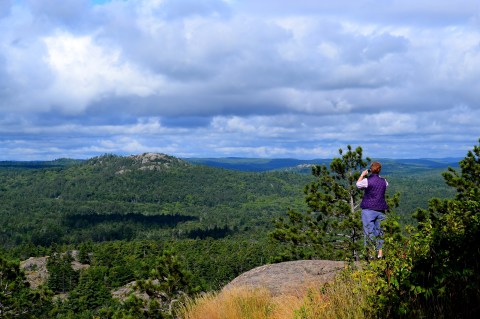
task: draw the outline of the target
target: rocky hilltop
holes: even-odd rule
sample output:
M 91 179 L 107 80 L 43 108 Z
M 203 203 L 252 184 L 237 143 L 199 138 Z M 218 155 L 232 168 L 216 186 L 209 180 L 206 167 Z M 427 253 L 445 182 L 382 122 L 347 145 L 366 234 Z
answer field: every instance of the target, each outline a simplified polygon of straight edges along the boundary
M 140 167 L 140 169 L 147 170 L 152 170 L 160 167 L 165 168 L 181 166 L 189 166 L 190 164 L 182 160 L 172 156 L 161 153 L 145 153 L 138 155 L 133 155 L 127 156 L 127 159 L 133 160 L 133 164 Z
M 175 157 L 161 153 L 142 153 L 144 154 L 125 156 L 107 155 L 91 158 L 87 163 L 96 167 L 100 167 L 103 169 L 114 169 L 116 174 L 122 174 L 137 170 L 144 171 L 161 171 L 181 167 L 188 167 L 192 165 L 185 161 Z

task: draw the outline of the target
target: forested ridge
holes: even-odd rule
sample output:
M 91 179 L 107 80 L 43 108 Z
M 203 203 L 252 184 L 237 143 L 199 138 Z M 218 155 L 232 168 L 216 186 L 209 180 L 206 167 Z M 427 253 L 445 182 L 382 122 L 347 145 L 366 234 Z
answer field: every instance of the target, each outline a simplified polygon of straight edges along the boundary
M 12 169 L 1 171 L 1 185 L 2 243 L 6 248 L 25 243 L 47 246 L 53 243 L 79 243 L 86 240 L 101 241 L 112 240 L 188 238 L 210 231 L 212 237 L 219 237 L 215 230 L 230 234 L 247 231 L 255 234 L 257 228 L 268 228 L 273 216 L 288 206 L 301 204 L 301 188 L 310 177 L 291 173 L 243 173 L 192 165 L 179 160 L 171 163 L 169 167 L 146 165 L 136 167 L 126 157 L 104 156 L 80 164 L 51 169 L 20 170 Z
M 145 154 L 136 156 L 106 155 L 82 161 L 64 159 L 51 162 L 0 162 L 0 235 L 2 254 L 8 259 L 22 260 L 32 256 L 68 256 L 55 259 L 50 264 L 50 273 L 60 272 L 63 279 L 72 284 L 60 288 L 57 275 L 46 284 L 46 290 L 54 293 L 67 292 L 71 296 L 68 302 L 54 306 L 43 305 L 60 318 L 83 317 L 88 318 L 102 310 L 111 318 L 115 312 L 118 318 L 126 318 L 129 311 L 141 312 L 143 306 L 115 303 L 107 292 L 133 281 L 147 281 L 150 285 L 139 287 L 154 294 L 166 286 L 156 287 L 152 282 L 157 278 L 172 276 L 172 289 L 166 300 L 174 299 L 178 292 L 190 292 L 218 289 L 236 276 L 256 266 L 275 261 L 284 248 L 281 244 L 270 241 L 267 235 L 273 228 L 272 220 L 285 214 L 288 209 L 305 210 L 304 187 L 314 179 L 310 174 L 303 174 L 287 169 L 264 172 L 244 172 L 193 164 L 164 154 Z M 428 199 L 434 197 L 447 197 L 453 194 L 444 184 L 440 173 L 447 168 L 443 162 L 437 167 L 419 165 L 420 162 L 399 164 L 393 161 L 386 165 L 385 174 L 391 185 L 389 192 L 400 192 L 401 205 L 397 210 L 403 221 L 408 222 L 415 207 L 427 208 Z M 80 250 L 80 260 L 91 267 L 82 273 L 69 270 L 68 251 Z M 165 309 L 158 305 L 158 312 L 144 313 L 145 317 L 161 314 L 167 318 Z
M 112 240 L 225 237 L 236 233 L 250 237 L 259 235 L 271 227 L 271 219 L 284 213 L 287 208 L 301 207 L 303 203 L 303 186 L 311 180 L 311 175 L 279 172 L 248 173 L 195 165 L 170 157 L 164 162 L 169 166 L 163 166 L 158 162 L 139 163 L 132 157 L 106 155 L 83 162 L 67 160 L 43 162 L 3 162 L 0 166 L 0 204 L 2 245 L 7 248 L 30 243 L 46 247 L 52 244 L 74 244 L 89 240 L 96 242 Z M 417 162 L 411 165 L 387 163 L 385 172 L 391 186 L 391 193 L 399 192 L 401 196 L 399 215 L 408 220 L 410 214 L 416 207 L 425 207 L 430 197 L 445 197 L 452 194 L 441 180 L 442 168 L 419 167 Z

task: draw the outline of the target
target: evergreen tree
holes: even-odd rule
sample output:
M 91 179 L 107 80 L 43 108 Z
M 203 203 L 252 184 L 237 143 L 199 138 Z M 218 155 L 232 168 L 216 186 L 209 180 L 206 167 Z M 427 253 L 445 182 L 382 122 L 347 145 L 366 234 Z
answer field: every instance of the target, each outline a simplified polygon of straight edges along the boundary
M 92 267 L 89 269 L 84 271 L 80 277 L 79 283 L 75 289 L 71 291 L 68 299 L 67 308 L 71 309 L 75 313 L 86 311 L 94 312 L 101 308 L 109 305 L 112 301 L 112 296 L 110 290 L 105 286 L 106 270 L 104 267 Z
M 439 305 L 436 309 L 428 309 L 436 314 L 440 309 L 442 316 L 448 317 L 452 316 L 460 318 L 475 317 L 480 313 L 480 145 L 476 145 L 460 163 L 460 173 L 450 167 L 443 175 L 447 184 L 456 189 L 457 193 L 454 199 L 448 199 L 444 200 L 434 199 L 430 201 L 429 210 L 417 210 L 416 217 L 419 222 L 419 234 L 425 241 L 424 253 L 419 255 L 412 270 L 412 281 L 421 288 L 419 298 L 427 308 L 431 303 Z
M 300 251 L 292 253 L 297 257 L 329 257 L 334 251 L 337 258 L 346 256 L 356 258 L 358 254 L 360 240 L 363 236 L 360 214 L 361 214 L 360 204 L 362 193 L 356 186 L 356 182 L 361 172 L 367 165 L 369 158 L 363 159 L 363 150 L 358 146 L 354 151 L 349 144 L 346 152 L 339 148 L 339 158 L 334 158 L 328 167 L 324 165 L 317 165 L 312 168 L 312 173 L 316 180 L 305 186 L 306 202 L 308 209 L 306 213 L 299 213 L 293 210 L 288 210 L 288 220 L 281 218 L 274 223 L 276 228 L 271 235 L 274 239 L 291 244 L 292 251 Z
M 372 263 L 365 268 L 368 278 L 377 278 L 369 283 L 375 292 L 371 302 L 376 316 L 381 317 L 428 318 L 477 318 L 480 312 L 480 145 L 476 145 L 460 163 L 460 172 L 450 168 L 442 174 L 447 184 L 456 189 L 456 197 L 449 199 L 442 199 L 435 198 L 430 200 L 428 210 L 418 209 L 415 214 L 418 224 L 417 228 L 406 227 L 410 237 L 387 236 L 385 245 L 387 253 L 383 260 Z M 372 269 L 375 275 L 367 274 Z
M 71 264 L 74 258 L 68 253 L 55 253 L 50 257 L 48 258 L 47 265 L 47 269 L 49 273 L 49 276 L 47 284 L 52 291 L 56 293 L 65 293 L 71 290 L 76 287 L 79 278 L 79 274 L 73 269 Z
M 355 150 L 348 144 L 346 152 L 339 148 L 339 157 L 332 160 L 329 166 L 323 165 L 315 165 L 312 169 L 312 173 L 315 178 L 310 184 L 306 185 L 304 191 L 306 195 L 305 200 L 308 208 L 305 214 L 289 209 L 288 213 L 288 219 L 280 218 L 275 221 L 275 229 L 270 235 L 274 239 L 287 244 L 289 250 L 284 259 L 294 259 L 319 257 L 324 258 L 351 258 L 358 259 L 363 237 L 363 229 L 361 221 L 361 211 L 360 204 L 363 192 L 355 186 L 362 170 L 366 168 L 370 158 L 363 159 L 363 149 L 359 146 Z M 397 207 L 399 202 L 399 193 L 390 198 L 386 196 L 390 208 Z
M 51 304 L 51 296 L 47 294 L 44 290 L 31 290 L 23 272 L 21 271 L 18 263 L 13 261 L 8 260 L 0 254 L 0 318 L 41 318 L 48 310 L 48 308 Z
M 152 265 L 146 265 L 149 269 L 148 280 L 141 280 L 137 281 L 137 289 L 145 293 L 149 296 L 149 300 L 145 302 L 142 314 L 145 318 L 173 318 L 173 306 L 189 294 L 192 290 L 190 284 L 190 274 L 185 270 L 183 265 L 178 256 L 173 251 L 166 249 L 161 256 L 156 259 Z
M 93 242 L 89 241 L 88 242 L 84 242 L 80 244 L 78 258 L 79 262 L 85 264 L 90 264 L 91 260 L 91 256 L 93 249 Z

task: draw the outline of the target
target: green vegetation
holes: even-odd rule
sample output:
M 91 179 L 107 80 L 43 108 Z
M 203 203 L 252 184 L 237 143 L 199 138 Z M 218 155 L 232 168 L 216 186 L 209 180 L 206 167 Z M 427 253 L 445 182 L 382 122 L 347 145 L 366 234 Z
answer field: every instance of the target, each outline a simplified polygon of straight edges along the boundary
M 108 155 L 90 160 L 81 164 L 62 168 L 30 170 L 0 170 L 0 217 L 0 239 L 6 249 L 32 243 L 37 246 L 49 246 L 53 244 L 77 244 L 90 240 L 94 242 L 145 239 L 159 240 L 197 238 L 218 238 L 241 233 L 247 237 L 257 237 L 271 226 L 271 219 L 289 206 L 301 206 L 301 188 L 310 178 L 306 176 L 292 173 L 244 173 L 191 165 L 179 160 L 175 161 L 168 159 L 167 165 L 149 162 L 142 166 L 136 166 L 136 162 L 129 158 Z
M 326 165 L 315 165 L 312 169 L 312 174 L 316 179 L 305 187 L 306 201 L 308 209 L 305 213 L 299 213 L 292 209 L 288 210 L 288 220 L 284 220 L 281 216 L 275 223 L 276 229 L 270 235 L 275 239 L 290 245 L 290 256 L 285 256 L 290 259 L 309 258 L 314 256 L 323 257 L 334 256 L 341 259 L 347 256 L 354 258 L 358 257 L 359 241 L 362 236 L 362 230 L 360 218 L 359 202 L 361 194 L 355 184 L 361 171 L 368 165 L 363 158 L 361 146 L 354 150 L 349 145 L 344 155 L 342 148 L 339 152 L 341 158 L 333 158 L 328 169 Z
M 289 207 L 303 206 L 301 187 L 310 180 L 310 176 L 283 172 L 261 173 L 245 173 L 194 165 L 166 155 L 144 154 L 143 156 L 127 157 L 108 155 L 81 162 L 66 162 L 64 166 L 36 163 L 34 168 L 31 164 L 4 165 L 0 172 L 0 236 L 2 248 L 10 258 L 26 259 L 32 256 L 50 256 L 47 265 L 50 276 L 42 291 L 69 295 L 68 301 L 56 303 L 51 311 L 62 317 L 68 318 L 73 314 L 87 318 L 104 312 L 124 316 L 146 308 L 145 317 L 156 315 L 169 316 L 171 300 L 179 299 L 175 291 L 165 297 L 162 304 L 148 303 L 135 297 L 120 302 L 106 297 L 105 293 L 137 281 L 136 290 L 159 298 L 159 290 L 173 286 L 173 281 L 159 282 L 159 278 L 178 277 L 180 281 L 188 280 L 188 289 L 182 289 L 182 293 L 218 289 L 243 272 L 266 263 L 282 249 L 269 243 L 265 235 L 274 217 Z M 174 250 L 175 268 L 159 266 L 159 257 Z M 78 250 L 77 259 L 90 268 L 76 271 L 71 267 L 72 257 L 68 252 Z
M 204 296 L 188 303 L 184 310 L 185 318 L 220 318 L 220 313 L 227 313 L 229 318 L 241 318 L 254 317 L 275 319 L 286 318 L 314 319 L 319 318 L 477 318 L 480 313 L 480 176 L 480 145 L 476 145 L 460 163 L 460 172 L 452 168 L 443 173 L 444 181 L 456 191 L 454 198 L 443 199 L 431 198 L 427 209 L 418 209 L 414 215 L 417 220 L 417 227 L 407 226 L 405 233 L 399 232 L 398 218 L 393 215 L 385 226 L 386 230 L 384 250 L 384 258 L 362 263 L 360 267 L 352 263 L 352 268 L 340 273 L 335 282 L 317 290 L 311 290 L 303 300 L 275 300 L 261 291 L 239 292 L 222 292 L 217 295 Z M 291 232 L 293 227 L 282 227 L 280 231 Z M 323 195 L 329 195 L 329 188 L 323 188 Z M 324 167 L 322 176 L 328 176 Z M 306 234 L 312 228 L 304 228 Z M 291 220 L 292 224 L 298 220 Z
M 316 179 L 305 187 L 306 201 L 308 209 L 305 213 L 299 213 L 292 209 L 288 210 L 288 221 L 281 217 L 275 222 L 276 229 L 270 234 L 274 239 L 287 244 L 290 249 L 288 255 L 283 256 L 284 259 L 295 259 L 316 257 L 358 260 L 360 256 L 361 244 L 363 237 L 363 231 L 361 221 L 361 211 L 360 204 L 362 193 L 355 185 L 361 173 L 367 166 L 369 158 L 363 159 L 363 151 L 361 147 L 357 147 L 354 151 L 349 144 L 346 152 L 339 150 L 340 158 L 333 158 L 328 169 L 326 165 L 313 165 L 312 174 Z M 389 199 L 390 208 L 397 207 L 399 192 Z
M 240 274 L 257 266 L 277 260 L 281 256 L 343 258 L 346 253 L 358 249 L 351 233 L 355 225 L 355 212 L 350 215 L 352 206 L 326 206 L 330 198 L 319 196 L 324 177 L 332 198 L 357 197 L 349 186 L 364 165 L 360 150 L 348 150 L 341 159 L 351 164 L 344 166 L 342 160 L 332 162 L 328 173 L 325 166 L 314 166 L 313 175 L 302 174 L 287 169 L 268 172 L 242 172 L 196 165 L 165 155 L 154 154 L 126 157 L 107 155 L 85 161 L 61 160 L 50 162 L 0 162 L 0 259 L 2 287 L 8 287 L 0 292 L 0 318 L 20 317 L 31 318 L 174 318 L 177 307 L 189 296 L 201 291 L 215 291 Z M 395 231 L 396 240 L 385 239 L 392 253 L 399 247 L 408 247 L 408 259 L 385 259 L 366 269 L 374 285 L 368 285 L 372 296 L 382 296 L 375 309 L 391 314 L 401 314 L 406 306 L 427 304 L 431 294 L 439 295 L 445 288 L 436 281 L 429 281 L 432 273 L 443 273 L 440 282 L 452 283 L 459 272 L 462 279 L 451 287 L 460 287 L 468 280 L 477 280 L 478 266 L 476 259 L 467 262 L 466 272 L 453 261 L 475 255 L 475 228 L 468 222 L 479 213 L 474 199 L 478 192 L 468 198 L 468 204 L 462 204 L 472 185 L 461 180 L 475 180 L 475 174 L 468 178 L 451 171 L 446 183 L 462 190 L 461 198 L 428 202 L 431 197 L 447 198 L 456 194 L 440 181 L 443 162 L 433 168 L 429 163 L 414 162 L 400 165 L 394 160 L 386 165 L 385 174 L 391 185 L 390 194 L 400 193 L 400 205 L 397 210 L 401 224 L 411 221 L 411 213 L 420 207 L 414 225 L 419 229 L 403 237 Z M 322 231 L 328 229 L 315 245 L 299 254 L 286 244 L 269 241 L 267 234 L 275 229 L 272 220 L 280 218 L 285 212 L 320 211 L 328 217 L 314 227 Z M 30 289 L 18 262 L 32 256 L 50 256 L 46 264 L 50 278 L 37 289 Z M 463 253 L 437 253 L 446 247 L 452 250 L 463 239 L 473 245 Z M 299 318 L 307 318 L 316 298 L 312 299 L 296 312 Z M 455 227 L 454 237 L 443 236 L 440 225 Z M 460 224 L 455 221 L 466 209 L 470 209 L 470 216 Z M 413 297 L 402 303 L 395 300 L 396 292 Z M 419 277 L 412 278 L 405 270 L 418 269 Z M 429 268 L 425 266 L 433 257 L 442 261 Z M 124 290 L 124 297 L 112 297 L 111 291 Z M 390 279 L 398 274 L 398 284 L 393 291 Z M 334 242 L 341 246 L 340 251 L 328 248 Z M 444 271 L 441 262 L 451 267 L 452 273 Z M 466 291 L 474 296 L 478 285 Z M 388 278 L 382 265 L 390 267 Z M 397 219 L 392 218 L 391 225 L 398 225 Z M 79 261 L 82 267 L 72 267 Z M 435 246 L 438 239 L 442 246 Z M 407 285 L 402 278 L 410 280 Z
M 0 318 L 35 318 L 42 317 L 49 309 L 51 302 L 51 295 L 44 291 L 36 291 L 29 288 L 28 282 L 26 282 L 24 273 L 20 269 L 18 263 L 7 259 L 0 253 L 0 282 L 1 286 L 0 291 Z
M 229 158 L 192 158 L 186 159 L 191 163 L 234 170 L 250 172 L 259 172 L 279 170 L 296 171 L 306 173 L 310 173 L 310 169 L 305 170 L 305 167 L 308 167 L 312 165 L 331 162 L 330 160 L 324 159 L 303 160 L 291 159 L 267 159 L 245 158 L 231 157 Z

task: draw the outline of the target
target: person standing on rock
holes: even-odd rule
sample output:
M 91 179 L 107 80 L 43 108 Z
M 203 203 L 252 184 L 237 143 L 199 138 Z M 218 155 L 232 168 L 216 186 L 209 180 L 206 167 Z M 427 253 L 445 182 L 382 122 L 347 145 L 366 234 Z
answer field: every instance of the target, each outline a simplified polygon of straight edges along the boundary
M 383 231 L 381 227 L 380 222 L 386 218 L 385 212 L 389 209 L 385 199 L 385 194 L 388 183 L 385 179 L 379 176 L 381 169 L 381 164 L 378 162 L 372 162 L 370 166 L 370 170 L 364 170 L 357 181 L 356 186 L 360 189 L 364 189 L 364 195 L 360 206 L 362 209 L 362 221 L 364 233 L 364 244 L 367 245 L 367 238 L 371 242 L 375 244 L 375 247 L 378 252 L 377 258 L 383 258 L 383 253 L 382 249 L 383 241 Z M 370 176 L 366 177 L 370 171 Z

